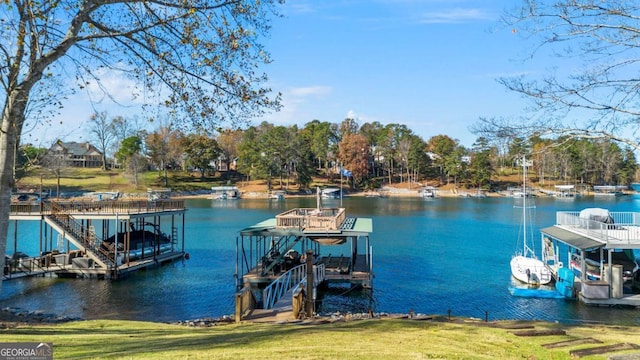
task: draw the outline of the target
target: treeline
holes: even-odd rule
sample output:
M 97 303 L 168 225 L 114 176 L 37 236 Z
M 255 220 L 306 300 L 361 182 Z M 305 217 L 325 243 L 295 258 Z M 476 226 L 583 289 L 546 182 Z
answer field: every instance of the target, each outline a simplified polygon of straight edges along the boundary
M 374 122 L 360 125 L 353 119 L 346 119 L 339 124 L 314 120 L 302 126 L 278 126 L 265 122 L 242 130 L 220 129 L 213 135 L 197 132 L 185 133 L 170 126 L 160 126 L 152 132 L 136 131 L 122 137 L 112 136 L 113 142 L 95 137 L 105 154 L 111 150 L 112 156 L 105 156 L 105 168 L 109 160 L 130 174 L 151 167 L 165 171 L 172 169 L 198 172 L 203 177 L 222 171 L 247 180 L 264 179 L 270 184 L 276 179 L 290 187 L 309 188 L 313 176 L 339 177 L 347 175 L 352 187 L 374 189 L 386 184 L 404 182 L 440 185 L 452 183 L 459 187 L 490 189 L 497 176 L 511 174 L 520 170 L 519 160 L 523 155 L 534 162 L 530 170 L 541 179 L 564 184 L 625 185 L 635 180 L 637 166 L 634 152 L 628 147 L 622 148 L 616 143 L 605 139 L 539 138 L 498 138 L 490 140 L 480 136 L 470 148 L 463 147 L 458 141 L 446 135 L 436 135 L 426 140 L 417 135 L 405 125 Z M 46 158 L 46 150 L 24 145 L 21 160 L 33 165 L 34 152 L 40 151 L 42 160 Z M 91 129 L 103 127 L 115 133 L 123 118 L 114 118 L 115 124 L 108 121 L 98 124 L 94 116 Z M 101 114 L 100 118 L 105 120 L 107 115 Z

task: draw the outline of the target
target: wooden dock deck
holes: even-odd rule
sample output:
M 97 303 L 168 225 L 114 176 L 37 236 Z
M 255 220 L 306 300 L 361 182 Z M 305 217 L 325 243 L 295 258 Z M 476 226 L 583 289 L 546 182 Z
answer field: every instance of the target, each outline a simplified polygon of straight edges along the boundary
M 184 200 L 167 199 L 135 200 L 80 201 L 52 201 L 11 203 L 9 219 L 14 221 L 15 226 L 13 243 L 14 252 L 5 265 L 3 280 L 27 276 L 43 276 L 53 274 L 66 277 L 81 277 L 115 279 L 125 276 L 135 271 L 181 259 L 185 256 L 184 245 L 184 216 L 186 209 Z M 38 221 L 40 225 L 39 245 L 40 253 L 36 256 L 28 256 L 17 251 L 19 241 L 34 241 L 34 239 L 17 239 L 21 223 Z M 53 242 L 54 234 L 58 241 Z
M 297 319 L 293 311 L 293 292 L 291 290 L 286 293 L 283 296 L 271 309 L 259 309 L 255 308 L 250 310 L 243 318 L 243 320 L 254 322 L 271 323 L 283 323 L 297 320 Z

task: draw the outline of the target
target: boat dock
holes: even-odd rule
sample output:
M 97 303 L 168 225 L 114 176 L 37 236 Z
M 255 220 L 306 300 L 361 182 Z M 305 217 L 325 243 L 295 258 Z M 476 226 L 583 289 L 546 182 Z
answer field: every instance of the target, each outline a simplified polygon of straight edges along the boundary
M 63 201 L 51 200 L 32 202 L 17 202 L 11 204 L 9 220 L 13 222 L 13 241 L 7 241 L 6 253 L 12 255 L 5 258 L 3 280 L 12 279 L 28 276 L 49 276 L 118 279 L 138 270 L 171 262 L 185 257 L 184 244 L 184 215 L 186 211 L 184 200 L 163 199 L 133 200 L 102 200 Z M 39 223 L 38 239 L 25 239 L 20 237 L 22 225 L 32 227 L 34 222 Z M 20 243 L 25 241 L 38 241 L 38 254 L 34 256 L 22 253 Z
M 348 217 L 344 208 L 321 208 L 319 195 L 317 208 L 298 208 L 289 210 L 240 231 L 240 236 L 237 240 L 236 263 L 236 321 L 246 320 L 263 321 L 292 320 L 315 313 L 315 301 L 323 287 L 333 283 L 341 283 L 353 287 L 372 288 L 373 273 L 372 266 L 372 249 L 369 236 L 372 232 L 372 219 Z
M 557 278 L 558 270 L 563 267 L 571 268 L 576 275 L 575 296 L 585 304 L 601 306 L 629 306 L 640 307 L 640 296 L 637 292 L 637 286 L 640 279 L 640 271 L 631 250 L 640 249 L 640 213 L 624 212 L 611 212 L 600 208 L 580 211 L 566 211 L 556 212 L 556 225 L 542 229 L 542 258 Z

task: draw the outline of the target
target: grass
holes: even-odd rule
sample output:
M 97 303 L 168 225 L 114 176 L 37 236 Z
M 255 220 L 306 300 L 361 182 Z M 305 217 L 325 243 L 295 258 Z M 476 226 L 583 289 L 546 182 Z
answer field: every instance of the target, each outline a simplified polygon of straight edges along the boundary
M 141 172 L 138 177 L 138 186 L 136 187 L 131 179 L 124 176 L 122 170 L 104 170 L 92 168 L 64 168 L 60 178 L 60 192 L 65 193 L 71 193 L 105 191 L 119 191 L 125 193 L 144 193 L 149 188 L 164 188 L 164 180 L 161 173 L 154 171 Z M 224 181 L 217 178 L 209 177 L 202 178 L 180 171 L 168 172 L 168 187 L 175 191 L 191 191 L 204 189 L 208 190 L 214 185 Z M 42 183 L 43 189 L 50 189 L 55 192 L 57 184 L 56 176 L 52 172 L 45 169 L 35 169 L 18 181 L 17 187 L 21 189 L 33 189 L 37 191 Z
M 169 324 L 127 321 L 105 320 L 80 321 L 60 324 L 23 326 L 0 330 L 0 342 L 53 342 L 55 359 L 125 358 L 136 359 L 271 359 L 275 357 L 285 359 L 410 359 L 433 358 L 462 359 L 572 359 L 568 351 L 595 345 L 577 345 L 567 348 L 545 349 L 543 344 L 583 337 L 594 337 L 602 341 L 604 345 L 621 342 L 638 342 L 635 328 L 606 326 L 567 326 L 551 323 L 535 322 L 536 329 L 564 328 L 567 332 L 565 336 L 519 337 L 500 327 L 479 326 L 477 322 L 415 321 L 396 319 L 379 320 L 375 319 L 314 325 L 241 323 L 197 328 Z M 585 359 L 605 359 L 609 354 L 585 357 Z

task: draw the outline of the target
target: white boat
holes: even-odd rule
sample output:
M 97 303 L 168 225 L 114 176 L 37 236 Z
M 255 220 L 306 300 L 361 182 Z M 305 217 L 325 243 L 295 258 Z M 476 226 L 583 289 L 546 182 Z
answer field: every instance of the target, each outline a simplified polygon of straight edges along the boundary
M 602 185 L 600 186 L 593 186 L 594 196 L 620 196 L 624 195 L 624 194 L 623 190 L 626 189 L 626 186 L 603 185 Z
M 435 188 L 430 186 L 426 186 L 419 191 L 419 196 L 423 198 L 435 198 L 436 196 L 436 190 Z
M 573 199 L 576 195 L 575 186 L 573 185 L 555 185 L 555 191 L 551 195 L 557 198 L 568 199 Z
M 321 194 L 322 198 L 329 199 L 338 199 L 340 198 L 341 190 L 340 188 L 326 188 L 321 191 Z
M 238 188 L 234 186 L 215 186 L 211 188 L 212 199 L 217 200 L 240 199 L 240 192 Z
M 275 190 L 277 191 L 272 191 L 269 197 L 270 199 L 279 200 L 284 200 L 285 198 L 286 192 L 283 190 Z
M 528 211 L 526 191 L 526 175 L 527 161 L 523 156 L 522 163 L 523 168 L 522 209 L 522 245 L 522 249 L 518 249 L 517 253 L 513 256 L 510 262 L 511 272 L 514 277 L 521 282 L 531 285 L 539 285 L 548 284 L 552 279 L 552 275 L 550 269 L 540 260 L 536 258 L 534 250 L 529 244 L 528 237 L 532 235 L 527 233 L 527 227 L 530 226 L 527 222 Z

